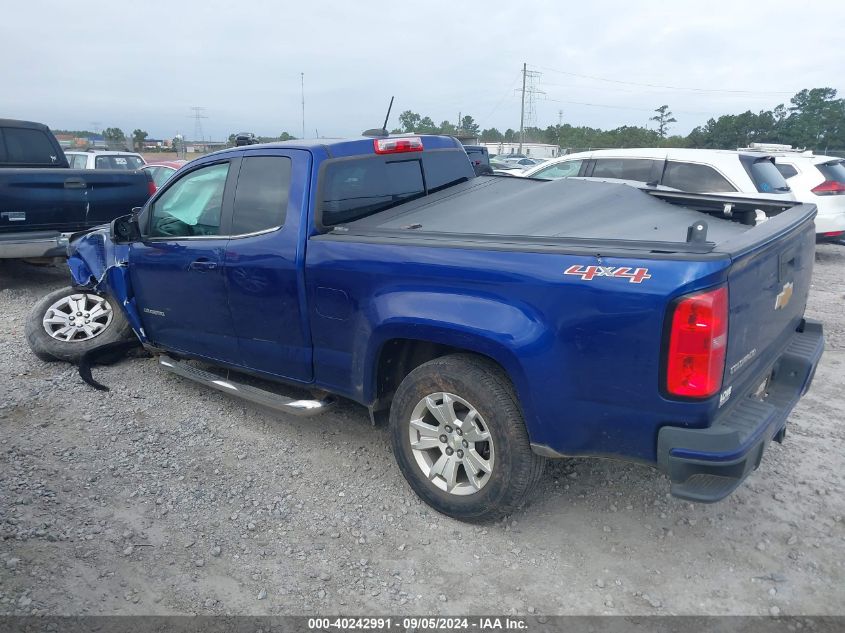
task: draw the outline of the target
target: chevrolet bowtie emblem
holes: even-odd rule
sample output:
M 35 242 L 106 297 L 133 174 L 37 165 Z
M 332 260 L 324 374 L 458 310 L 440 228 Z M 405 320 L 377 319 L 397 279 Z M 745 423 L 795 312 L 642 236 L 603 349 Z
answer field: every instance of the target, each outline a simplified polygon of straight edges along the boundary
M 788 304 L 792 296 L 794 287 L 792 282 L 787 282 L 783 287 L 779 294 L 777 295 L 775 303 L 775 310 L 781 309 L 785 308 Z

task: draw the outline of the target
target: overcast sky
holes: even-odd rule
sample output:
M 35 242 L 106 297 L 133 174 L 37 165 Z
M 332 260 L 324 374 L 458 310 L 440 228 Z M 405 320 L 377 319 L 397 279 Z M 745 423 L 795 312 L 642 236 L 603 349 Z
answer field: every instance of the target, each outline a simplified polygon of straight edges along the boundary
M 343 136 L 381 125 L 390 95 L 396 96 L 390 127 L 398 126 L 397 114 L 408 108 L 439 121 L 456 121 L 459 113 L 472 115 L 482 127 L 519 128 L 522 62 L 537 72 L 536 123 L 543 127 L 558 122 L 560 110 L 564 123 L 609 128 L 625 125 L 646 125 L 654 107 L 668 103 L 678 121 L 670 131 L 685 134 L 714 115 L 772 108 L 805 86 L 845 89 L 845 3 L 723 0 L 662 2 L 595 0 L 585 3 L 537 0 L 443 1 L 439 0 L 395 1 L 148 0 L 129 2 L 110 0 L 4 0 L 0 22 L 0 117 L 32 119 L 62 129 L 122 128 L 128 133 L 139 126 L 155 138 L 194 134 L 193 106 L 205 107 L 202 129 L 206 138 L 222 139 L 239 130 L 274 136 L 284 131 L 302 135 L 300 73 L 305 73 L 306 136 Z

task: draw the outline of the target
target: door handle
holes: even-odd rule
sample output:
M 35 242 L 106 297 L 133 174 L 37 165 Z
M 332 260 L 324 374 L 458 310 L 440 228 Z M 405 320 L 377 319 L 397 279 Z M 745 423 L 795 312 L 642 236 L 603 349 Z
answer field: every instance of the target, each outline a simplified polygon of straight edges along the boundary
M 189 264 L 188 269 L 194 271 L 203 272 L 216 269 L 217 267 L 217 262 L 210 260 L 206 258 L 199 258 Z
M 86 187 L 86 181 L 81 178 L 69 178 L 64 181 L 64 188 L 69 189 L 82 189 Z

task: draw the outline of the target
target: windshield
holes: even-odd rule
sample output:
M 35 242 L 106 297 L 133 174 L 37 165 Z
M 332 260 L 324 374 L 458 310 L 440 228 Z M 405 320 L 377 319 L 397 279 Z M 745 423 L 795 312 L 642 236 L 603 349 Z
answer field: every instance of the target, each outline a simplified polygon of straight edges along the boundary
M 132 155 L 107 155 L 103 156 L 97 156 L 95 160 L 95 169 L 111 169 L 134 170 L 141 168 L 145 164 L 140 157 Z
M 759 193 L 789 193 L 790 189 L 783 176 L 775 165 L 773 161 L 767 158 L 759 158 L 752 162 L 748 171 Z

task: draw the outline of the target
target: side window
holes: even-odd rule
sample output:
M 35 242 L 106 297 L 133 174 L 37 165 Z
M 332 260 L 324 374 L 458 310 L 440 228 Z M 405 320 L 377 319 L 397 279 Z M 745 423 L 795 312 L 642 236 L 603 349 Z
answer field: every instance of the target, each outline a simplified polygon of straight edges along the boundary
M 711 167 L 704 165 L 690 163 L 669 161 L 666 166 L 662 183 L 663 185 L 684 191 L 701 193 L 716 192 L 729 192 L 738 191 L 730 182 Z
M 75 169 L 85 169 L 86 167 L 88 155 L 73 155 L 72 158 L 71 167 Z
M 181 178 L 170 187 L 157 199 L 152 208 L 150 220 L 150 237 L 182 237 L 219 235 L 224 188 L 229 169 L 229 163 L 222 163 L 208 166 L 195 170 Z
M 55 165 L 59 160 L 56 149 L 44 131 L 35 129 L 19 128 L 7 128 L 3 131 L 8 162 L 22 164 Z
M 549 167 L 544 168 L 533 175 L 534 178 L 549 179 L 553 179 L 564 178 L 572 176 L 577 176 L 584 161 L 580 160 L 573 160 L 558 163 Z
M 794 176 L 798 173 L 796 169 L 791 165 L 779 163 L 775 162 L 775 166 L 777 169 L 783 176 L 786 179 L 790 178 Z
M 243 159 L 238 179 L 235 195 L 232 235 L 242 235 L 284 226 L 291 178 L 291 161 L 288 157 L 270 156 L 254 156 Z
M 651 180 L 655 161 L 648 159 L 630 159 L 600 158 L 595 160 L 595 164 L 591 177 L 623 179 L 643 182 L 647 182 Z
M 161 188 L 167 181 L 176 171 L 162 165 L 162 167 L 154 168 L 153 175 L 152 173 L 153 180 L 157 188 Z

